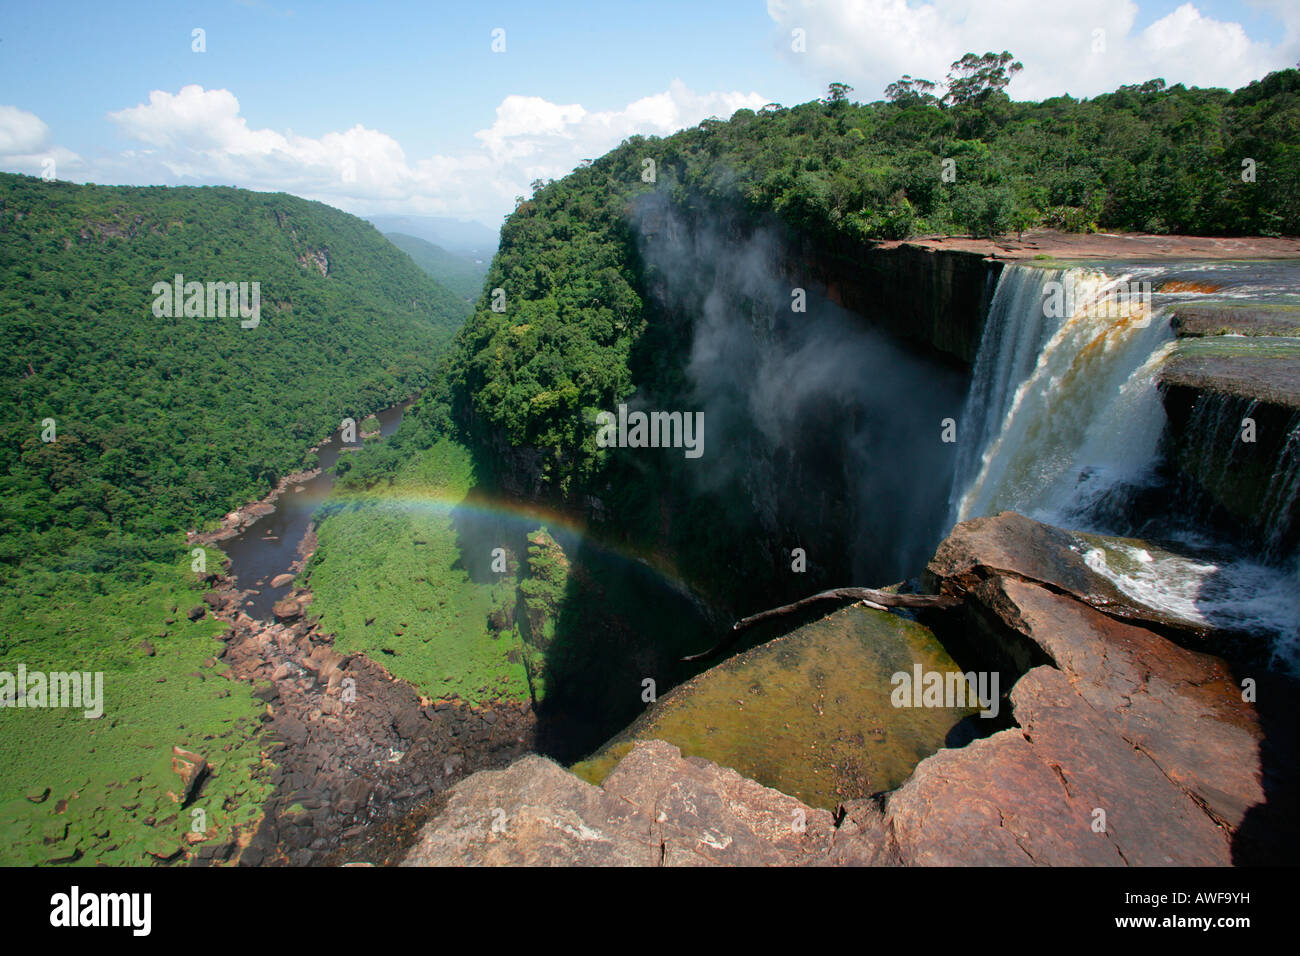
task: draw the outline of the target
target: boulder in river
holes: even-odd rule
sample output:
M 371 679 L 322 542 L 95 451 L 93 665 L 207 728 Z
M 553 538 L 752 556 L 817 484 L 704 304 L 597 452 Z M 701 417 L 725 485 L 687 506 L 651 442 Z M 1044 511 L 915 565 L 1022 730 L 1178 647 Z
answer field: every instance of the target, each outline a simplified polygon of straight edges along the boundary
M 277 602 L 273 605 L 272 612 L 277 621 L 288 621 L 298 619 L 302 614 L 302 609 L 298 601 L 292 597 L 287 597 Z

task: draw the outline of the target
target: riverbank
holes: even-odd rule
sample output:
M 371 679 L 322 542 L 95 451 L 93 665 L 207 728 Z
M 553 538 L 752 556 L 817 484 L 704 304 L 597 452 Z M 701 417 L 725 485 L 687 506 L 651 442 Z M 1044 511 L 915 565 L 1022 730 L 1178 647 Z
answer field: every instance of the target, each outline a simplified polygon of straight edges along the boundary
M 333 855 L 382 863 L 385 847 L 368 844 L 369 830 L 420 812 L 420 808 L 466 774 L 504 764 L 532 749 L 534 718 L 528 706 L 498 700 L 481 707 L 453 697 L 430 700 L 362 654 L 342 654 L 311 612 L 312 593 L 298 587 L 279 607 L 279 621 L 254 620 L 238 608 L 242 593 L 227 576 L 218 576 L 210 593 L 215 616 L 229 624 L 223 657 L 234 679 L 249 682 L 265 708 L 264 753 L 275 765 L 267 777 L 274 790 L 262 807 L 263 821 L 245 846 L 230 847 L 226 862 L 248 865 L 314 865 Z M 200 863 L 222 858 L 220 851 L 199 856 Z
M 216 529 L 187 536 L 190 546 L 219 547 L 243 541 L 244 574 L 227 556 L 223 570 L 205 573 L 204 605 L 227 627 L 220 656 L 232 679 L 250 684 L 264 711 L 262 737 L 269 797 L 254 811 L 262 815 L 256 829 L 239 840 L 205 846 L 194 855 L 195 864 L 316 865 L 328 860 L 384 862 L 402 841 L 382 837 L 401 821 L 420 817 L 445 788 L 469 772 L 502 765 L 532 748 L 536 723 L 530 707 L 516 699 L 465 700 L 455 692 L 428 697 L 362 652 L 335 647 L 335 635 L 321 623 L 311 591 L 295 583 L 319 548 L 315 512 L 333 487 L 332 466 L 342 452 L 363 448 L 344 444 L 338 432 L 308 451 L 320 455 L 321 466 L 287 475 L 263 498 L 226 515 Z M 376 413 L 378 425 L 359 432 L 363 442 L 393 433 L 413 398 Z M 277 599 L 271 604 L 264 595 L 270 587 Z

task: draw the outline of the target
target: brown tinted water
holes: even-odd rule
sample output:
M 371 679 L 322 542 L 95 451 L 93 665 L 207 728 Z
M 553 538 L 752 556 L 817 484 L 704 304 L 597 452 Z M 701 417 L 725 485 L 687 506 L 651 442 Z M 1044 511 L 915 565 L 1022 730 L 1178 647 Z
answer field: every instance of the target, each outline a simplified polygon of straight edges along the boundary
M 625 731 L 573 770 L 591 782 L 600 783 L 636 740 L 661 739 L 680 747 L 684 755 L 704 757 L 815 806 L 832 809 L 840 802 L 898 787 L 920 761 L 941 748 L 957 723 L 976 712 L 970 708 L 895 707 L 891 702 L 891 675 L 921 666 L 923 671 L 956 672 L 959 668 L 927 628 L 894 614 L 856 606 L 848 607 L 726 661 L 666 694 Z

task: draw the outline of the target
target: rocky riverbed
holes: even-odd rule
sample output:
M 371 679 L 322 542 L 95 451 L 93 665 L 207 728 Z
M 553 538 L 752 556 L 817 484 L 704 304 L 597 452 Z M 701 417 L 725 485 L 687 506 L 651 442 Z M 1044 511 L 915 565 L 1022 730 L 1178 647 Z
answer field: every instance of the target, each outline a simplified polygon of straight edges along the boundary
M 372 839 L 384 826 L 417 814 L 451 784 L 476 770 L 502 765 L 532 749 L 534 721 L 530 708 L 514 702 L 472 706 L 458 699 L 422 699 L 409 684 L 393 679 L 380 665 L 360 655 L 344 656 L 333 650 L 332 639 L 310 615 L 311 593 L 299 588 L 276 606 L 276 622 L 253 619 L 240 610 L 242 595 L 225 576 L 217 576 L 205 599 L 215 615 L 231 624 L 223 656 L 234 678 L 254 682 L 257 696 L 266 703 L 265 729 L 274 793 L 264 808 L 264 820 L 245 846 L 200 850 L 196 863 L 217 859 L 249 865 L 312 865 L 334 857 L 383 863 L 393 844 Z
M 270 620 L 249 615 L 251 589 L 241 589 L 228 568 L 205 575 L 210 588 L 190 616 L 210 613 L 229 624 L 220 656 L 234 678 L 255 684 L 255 695 L 265 703 L 266 769 L 275 788 L 256 830 L 233 843 L 200 845 L 191 858 L 194 864 L 299 865 L 345 862 L 385 863 L 411 843 L 410 824 L 427 816 L 450 784 L 477 770 L 500 766 L 533 749 L 536 720 L 527 704 L 499 701 L 473 706 L 455 696 L 430 700 L 365 656 L 340 654 L 311 612 L 312 594 L 299 586 L 274 603 Z M 190 545 L 222 545 L 275 511 L 281 498 L 296 493 L 322 473 L 318 468 L 286 475 L 266 497 L 227 515 L 216 530 L 189 535 Z M 274 588 L 289 588 L 316 548 L 315 528 L 309 526 L 297 542 L 294 563 L 267 583 Z

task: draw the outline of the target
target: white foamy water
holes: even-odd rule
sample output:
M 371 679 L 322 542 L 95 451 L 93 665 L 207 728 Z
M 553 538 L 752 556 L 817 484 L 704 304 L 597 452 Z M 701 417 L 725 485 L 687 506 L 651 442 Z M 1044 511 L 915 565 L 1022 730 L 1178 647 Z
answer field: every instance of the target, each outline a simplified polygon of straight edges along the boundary
M 1009 510 L 1077 531 L 1115 532 L 1113 520 L 1136 490 L 1153 482 L 1166 417 L 1158 388 L 1160 367 L 1175 348 L 1168 307 L 1177 302 L 1215 298 L 1293 298 L 1297 275 L 1294 266 L 1219 263 L 1193 266 L 1133 265 L 1049 269 L 1017 264 L 1007 266 L 1000 277 L 979 348 L 961 428 L 962 438 L 950 501 L 950 523 Z M 1228 549 L 1194 548 L 1196 558 L 1114 542 L 1084 551 L 1087 563 L 1135 601 L 1197 623 L 1256 634 L 1271 641 L 1279 665 L 1296 671 L 1300 653 L 1300 576 L 1294 556 L 1282 566 L 1229 555 Z M 1115 293 L 1143 280 L 1158 288 L 1163 279 L 1195 272 L 1223 284 L 1213 296 L 1194 291 L 1116 302 Z M 1300 459 L 1283 463 L 1268 492 L 1271 513 L 1283 514 L 1300 490 Z M 1060 288 L 1070 292 L 1061 309 Z
M 986 380 L 973 389 L 965 420 L 978 433 L 979 456 L 960 459 L 951 507 L 953 522 L 1010 509 L 1052 523 L 1067 523 L 1100 502 L 1117 486 L 1139 484 L 1150 478 L 1165 421 L 1156 376 L 1175 339 L 1166 312 L 1135 302 L 1116 303 L 1112 296 L 1135 278 L 1131 271 L 1116 276 L 1084 269 L 1049 270 L 1013 265 L 1004 270 L 988 319 L 974 375 Z M 1069 288 L 1074 308 L 1050 315 L 1053 288 Z
M 1141 604 L 1193 623 L 1271 637 L 1275 665 L 1296 672 L 1300 653 L 1300 574 L 1286 574 L 1277 568 L 1245 559 L 1218 561 L 1199 559 L 1111 539 L 1103 546 L 1088 547 L 1082 555 L 1087 566 L 1113 583 L 1122 593 Z

